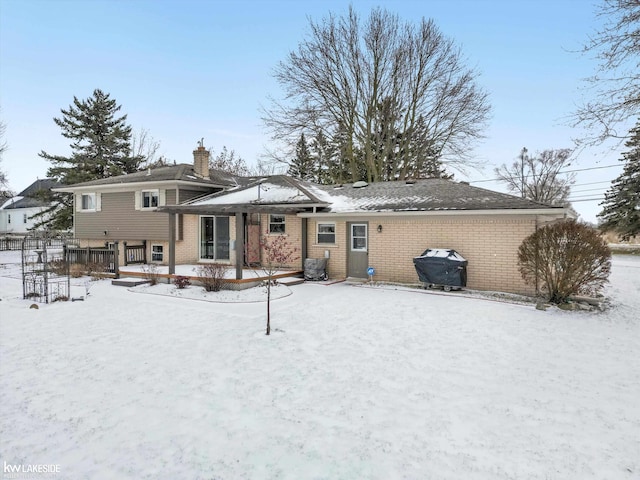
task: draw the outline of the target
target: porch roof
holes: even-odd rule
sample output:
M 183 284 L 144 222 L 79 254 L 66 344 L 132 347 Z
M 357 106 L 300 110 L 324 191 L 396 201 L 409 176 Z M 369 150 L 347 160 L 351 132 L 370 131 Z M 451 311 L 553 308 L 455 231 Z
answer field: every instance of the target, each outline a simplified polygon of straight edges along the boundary
M 233 204 L 219 204 L 197 205 L 171 205 L 159 207 L 157 211 L 161 212 L 177 214 L 216 215 L 233 215 L 237 213 L 268 213 L 295 214 L 307 211 L 314 207 L 324 207 L 326 204 L 305 204 L 301 205 L 289 204 L 269 204 L 235 203 Z

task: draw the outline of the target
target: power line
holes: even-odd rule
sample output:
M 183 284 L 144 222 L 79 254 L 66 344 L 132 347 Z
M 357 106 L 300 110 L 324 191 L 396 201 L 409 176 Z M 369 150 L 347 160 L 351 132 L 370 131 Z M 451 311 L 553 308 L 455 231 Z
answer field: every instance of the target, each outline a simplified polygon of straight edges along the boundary
M 606 187 L 602 187 L 598 188 L 587 189 L 577 190 L 571 190 L 572 195 L 574 193 L 598 191 L 606 190 L 608 188 Z
M 559 171 L 558 170 L 557 174 L 571 173 L 585 171 L 600 169 L 610 168 L 615 167 L 619 167 L 621 164 L 613 164 L 611 165 L 601 166 L 597 167 L 593 167 L 578 169 Z M 481 183 L 485 182 L 498 181 L 503 180 L 500 178 L 496 178 L 492 179 L 488 179 L 475 181 L 469 181 L 469 183 Z M 526 177 L 529 178 L 529 176 Z
M 596 198 L 578 199 L 576 200 L 572 199 L 568 199 L 569 202 L 574 203 L 590 201 L 598 201 L 603 200 L 603 197 L 597 197 Z
M 610 181 L 601 181 L 597 182 L 593 182 L 577 184 L 573 184 L 572 186 L 583 186 L 601 184 L 609 184 L 612 182 Z

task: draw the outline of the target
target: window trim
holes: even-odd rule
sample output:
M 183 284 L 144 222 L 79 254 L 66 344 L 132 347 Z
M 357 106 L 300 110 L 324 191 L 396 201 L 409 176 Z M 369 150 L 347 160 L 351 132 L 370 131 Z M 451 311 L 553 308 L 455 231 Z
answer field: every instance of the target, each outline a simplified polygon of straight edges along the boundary
M 350 252 L 368 252 L 368 243 L 369 245 L 368 236 L 368 223 L 352 223 L 350 227 L 349 242 L 350 240 Z M 365 241 L 364 247 L 354 247 L 354 239 L 362 237 Z M 364 235 L 354 235 L 354 227 L 364 227 Z
M 151 244 L 151 251 L 150 249 L 151 261 L 153 263 L 160 263 L 164 262 L 164 245 L 162 244 Z M 154 259 L 154 255 L 157 255 L 158 254 L 162 257 L 158 260 Z M 155 247 L 160 247 L 160 252 L 154 252 Z
M 94 193 L 81 193 L 80 196 L 80 200 L 79 211 L 84 212 L 93 212 L 97 211 L 97 193 L 93 192 Z M 91 198 L 92 200 L 92 206 L 89 208 L 85 208 L 85 204 L 84 200 L 86 196 L 86 198 Z
M 268 227 L 269 235 L 286 235 L 286 214 L 269 214 L 268 221 Z M 282 217 L 282 222 L 274 222 L 272 219 L 273 216 Z M 274 227 L 280 227 L 281 226 L 283 231 L 274 231 Z
M 321 245 L 336 245 L 336 222 L 316 222 L 316 244 Z M 333 226 L 333 233 L 320 233 L 320 226 Z M 320 234 L 325 235 L 333 235 L 333 242 L 323 241 L 320 240 Z
M 140 195 L 140 210 L 156 210 L 160 205 L 160 191 L 157 189 L 150 189 L 148 190 L 141 190 Z M 151 204 L 154 197 L 156 198 L 156 205 L 145 206 L 145 194 L 150 194 L 149 198 Z

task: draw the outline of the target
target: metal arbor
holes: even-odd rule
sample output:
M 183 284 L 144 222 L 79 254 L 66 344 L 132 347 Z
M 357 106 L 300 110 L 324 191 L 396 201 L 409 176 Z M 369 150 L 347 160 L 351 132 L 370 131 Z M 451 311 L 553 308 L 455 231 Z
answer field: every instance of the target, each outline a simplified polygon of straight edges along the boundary
M 42 303 L 51 303 L 57 301 L 65 301 L 70 299 L 70 284 L 69 265 L 64 258 L 65 237 L 45 236 L 28 236 L 24 238 L 21 249 L 22 265 L 23 298 L 32 300 Z

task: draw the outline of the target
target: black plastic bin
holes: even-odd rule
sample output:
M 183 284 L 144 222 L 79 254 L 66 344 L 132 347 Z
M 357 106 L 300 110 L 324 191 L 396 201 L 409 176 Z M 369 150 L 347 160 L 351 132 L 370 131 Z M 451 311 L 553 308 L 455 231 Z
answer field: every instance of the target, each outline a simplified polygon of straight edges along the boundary
M 459 289 L 466 286 L 468 261 L 453 249 L 447 249 L 438 248 L 425 250 L 422 255 L 413 259 L 414 265 L 419 277 L 420 281 L 424 283 L 426 287 L 443 287 L 445 291 L 455 289 Z
M 327 280 L 328 276 L 326 272 L 327 260 L 326 258 L 313 259 L 311 258 L 306 258 L 304 262 L 304 276 L 305 280 L 319 281 L 320 280 Z

